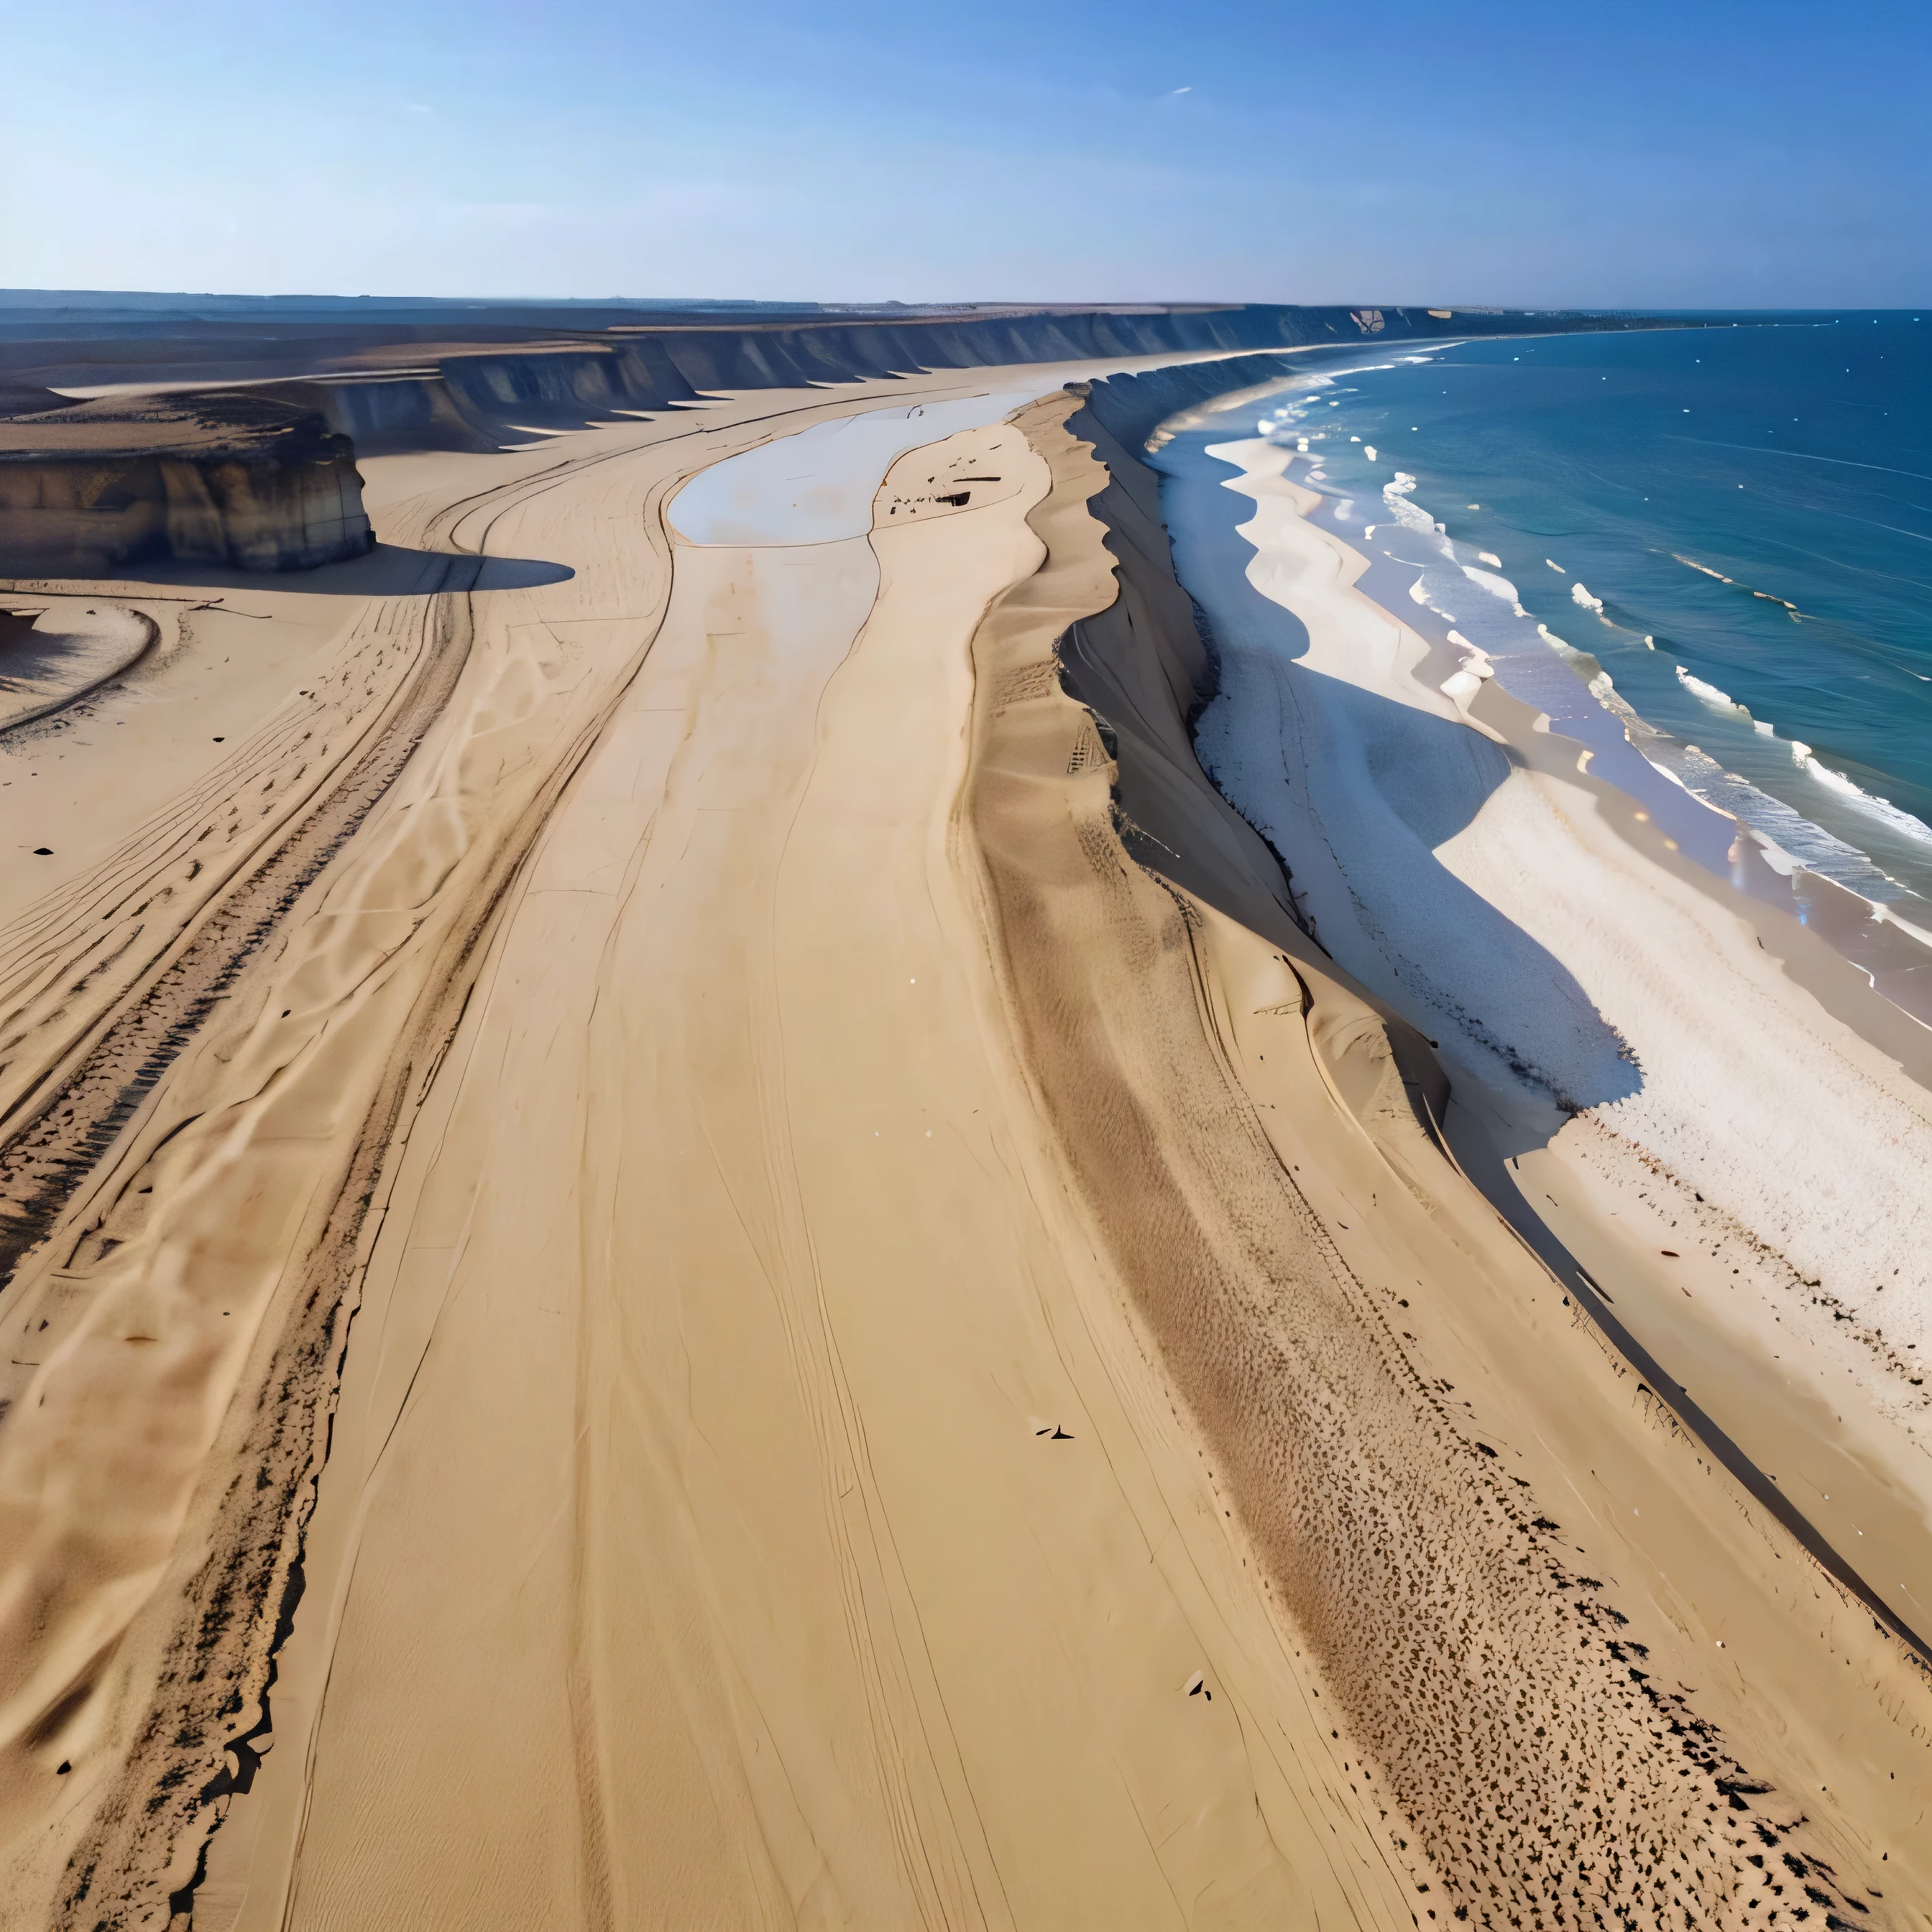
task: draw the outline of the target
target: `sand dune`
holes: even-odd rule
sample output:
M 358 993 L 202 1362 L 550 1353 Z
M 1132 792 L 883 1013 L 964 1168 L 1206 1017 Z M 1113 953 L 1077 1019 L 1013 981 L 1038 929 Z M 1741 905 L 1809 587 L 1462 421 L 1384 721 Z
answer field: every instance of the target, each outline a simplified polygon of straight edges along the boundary
M 1442 1088 L 1417 1034 L 1306 938 L 1274 862 L 1192 761 L 1188 619 L 1158 531 L 1066 425 L 1090 364 L 730 396 L 693 416 L 587 429 L 516 453 L 375 458 L 364 499 L 383 543 L 424 558 L 414 583 L 353 590 L 123 589 L 160 638 L 145 672 L 58 736 L 0 743 L 15 783 L 58 786 L 64 845 L 0 934 L 8 1102 L 31 1126 L 0 1174 L 19 1270 L 0 1306 L 14 1359 L 0 1443 L 0 1888 L 20 1923 L 260 1928 L 479 1926 L 1522 1924 L 1910 1922 L 1932 1894 L 1922 1813 L 1932 1696 L 1911 1660 L 1678 1428 L 1456 1168 L 1438 1131 Z M 1055 649 L 1076 624 L 1113 668 L 1122 715 L 1099 718 L 1063 690 Z M 484 558 L 550 565 L 492 589 Z

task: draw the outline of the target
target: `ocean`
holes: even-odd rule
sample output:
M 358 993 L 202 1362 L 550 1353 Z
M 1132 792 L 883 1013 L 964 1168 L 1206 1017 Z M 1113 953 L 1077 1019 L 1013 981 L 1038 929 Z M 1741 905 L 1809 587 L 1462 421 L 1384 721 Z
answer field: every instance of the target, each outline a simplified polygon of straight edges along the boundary
M 1259 432 L 1310 457 L 1294 473 L 1331 500 L 1318 514 L 1360 546 L 1414 567 L 1417 591 L 1526 699 L 1561 665 L 1590 685 L 1650 760 L 1816 871 L 1920 926 L 1932 922 L 1932 311 L 1820 315 L 1768 323 L 1373 349 L 1309 371 L 1224 434 Z

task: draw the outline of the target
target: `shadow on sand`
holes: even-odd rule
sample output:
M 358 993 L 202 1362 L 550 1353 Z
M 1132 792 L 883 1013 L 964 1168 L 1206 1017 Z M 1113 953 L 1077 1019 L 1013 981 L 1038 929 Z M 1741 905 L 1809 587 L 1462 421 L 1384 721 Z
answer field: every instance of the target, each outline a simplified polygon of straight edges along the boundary
M 1235 529 L 1251 509 L 1246 500 L 1218 486 L 1229 467 L 1187 450 L 1185 436 L 1162 452 L 1162 494 L 1180 574 L 1204 608 L 1219 651 L 1220 691 L 1199 718 L 1196 752 L 1217 786 L 1284 856 L 1324 946 L 1343 966 L 1447 1053 L 1534 1096 L 1546 1139 L 1570 1112 L 1634 1096 L 1643 1078 L 1627 1044 L 1560 959 L 1457 877 L 1437 851 L 1472 823 L 1514 768 L 1512 753 L 1472 729 L 1314 670 L 1302 662 L 1310 641 L 1300 620 L 1256 591 L 1245 574 L 1254 550 Z
M 180 588 L 215 591 L 249 590 L 344 596 L 425 596 L 448 592 L 531 589 L 569 580 L 575 575 L 571 566 L 544 560 L 425 550 L 380 544 L 363 556 L 301 571 L 260 572 L 170 560 L 150 560 L 128 566 L 108 577 L 68 579 L 40 576 L 23 580 L 52 592 L 152 586 L 172 592 Z

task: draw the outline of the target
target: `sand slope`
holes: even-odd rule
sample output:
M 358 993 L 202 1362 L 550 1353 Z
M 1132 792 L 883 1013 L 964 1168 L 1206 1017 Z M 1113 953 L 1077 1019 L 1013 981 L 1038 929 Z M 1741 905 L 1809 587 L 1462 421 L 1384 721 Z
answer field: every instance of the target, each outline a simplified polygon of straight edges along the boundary
M 1750 1512 L 1634 1377 L 1617 1372 L 1574 1308 L 1417 1130 L 1370 1009 L 1300 935 L 1274 946 L 1121 862 L 1101 819 L 1052 867 L 1052 815 L 1029 805 L 1057 767 L 1016 755 L 989 775 L 980 814 L 1024 1036 L 1063 1145 L 1180 1392 L 1192 1403 L 1270 1575 L 1398 1794 L 1449 1895 L 1481 1922 L 1573 1910 L 1675 1923 L 1683 1912 L 1742 1924 L 1792 1908 L 1756 1875 L 1766 1846 L 1839 1870 L 1918 1863 L 1926 1743 L 1924 1680 L 1900 1649 Z M 1033 700 L 1040 734 L 1070 707 L 1049 689 Z M 1076 494 L 1100 485 L 1077 450 L 1066 458 Z

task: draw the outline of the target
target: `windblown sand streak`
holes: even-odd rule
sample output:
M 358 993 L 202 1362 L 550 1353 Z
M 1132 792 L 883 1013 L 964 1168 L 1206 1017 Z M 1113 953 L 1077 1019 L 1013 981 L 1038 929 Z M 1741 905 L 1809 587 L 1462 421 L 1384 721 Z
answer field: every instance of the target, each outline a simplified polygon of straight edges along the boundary
M 64 1084 L 48 1098 L 39 1120 L 0 1154 L 0 1266 L 10 1269 L 27 1249 L 51 1232 L 62 1210 L 125 1130 L 164 1072 L 293 906 L 388 789 L 449 698 L 466 655 L 472 618 L 460 591 L 426 606 L 422 658 L 372 745 L 253 873 L 228 893 L 180 948 L 138 1002 L 114 1022 Z

